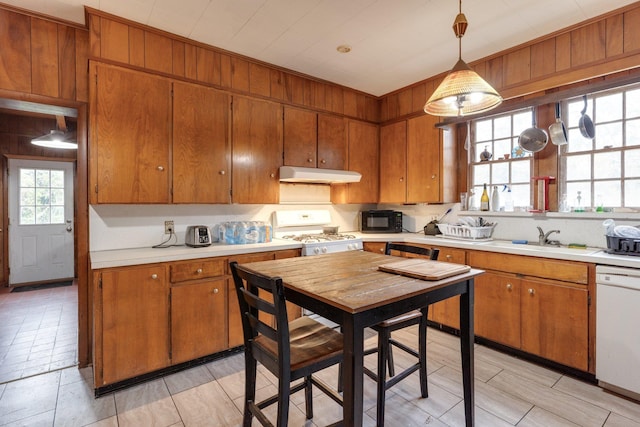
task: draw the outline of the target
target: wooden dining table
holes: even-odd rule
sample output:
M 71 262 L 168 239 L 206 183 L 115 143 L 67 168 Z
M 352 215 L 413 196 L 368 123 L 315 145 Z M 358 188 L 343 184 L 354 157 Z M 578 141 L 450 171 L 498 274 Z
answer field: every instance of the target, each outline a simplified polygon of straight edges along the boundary
M 338 253 L 241 264 L 247 269 L 263 275 L 281 277 L 285 286 L 286 299 L 340 325 L 344 336 L 343 387 L 343 426 L 361 426 L 363 422 L 363 390 L 364 336 L 365 328 L 396 316 L 460 294 L 460 330 L 463 390 L 466 426 L 474 426 L 474 329 L 473 325 L 474 307 L 474 277 L 483 274 L 482 270 L 470 269 L 466 272 L 438 280 L 427 280 L 378 270 L 379 266 L 395 261 L 400 258 L 364 251 L 350 251 Z

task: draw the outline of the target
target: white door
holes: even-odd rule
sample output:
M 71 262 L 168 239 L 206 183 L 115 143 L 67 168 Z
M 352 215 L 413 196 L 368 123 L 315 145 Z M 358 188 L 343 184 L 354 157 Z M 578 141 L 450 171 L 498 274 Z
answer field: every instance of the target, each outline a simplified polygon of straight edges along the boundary
M 9 159 L 9 265 L 10 269 L 9 280 L 10 286 L 18 284 L 73 278 L 74 274 L 73 191 L 73 163 L 65 162 L 13 159 Z

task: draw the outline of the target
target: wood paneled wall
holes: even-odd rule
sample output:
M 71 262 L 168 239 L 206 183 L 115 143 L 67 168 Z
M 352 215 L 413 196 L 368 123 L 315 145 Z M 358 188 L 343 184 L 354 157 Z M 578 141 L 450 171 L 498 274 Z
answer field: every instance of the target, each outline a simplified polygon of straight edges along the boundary
M 640 25 L 640 2 L 582 23 L 575 26 L 499 53 L 470 64 L 472 68 L 498 90 L 505 100 L 540 95 L 560 87 L 620 73 L 632 72 L 640 66 L 640 33 L 637 29 Z M 422 112 L 425 102 L 446 75 L 442 74 L 393 92 L 381 98 L 380 122 L 384 123 Z
M 59 23 L 53 21 L 0 8 L 0 38 L 1 42 L 0 55 L 0 89 L 18 92 L 24 95 L 37 95 L 73 101 L 87 102 L 88 98 L 88 46 L 89 34 L 87 30 Z
M 93 58 L 125 64 L 168 76 L 180 78 L 233 92 L 333 113 L 371 122 L 379 122 L 379 103 L 378 98 L 352 89 L 298 74 L 236 54 L 206 45 L 92 9 L 87 7 L 89 20 L 90 42 L 90 54 Z

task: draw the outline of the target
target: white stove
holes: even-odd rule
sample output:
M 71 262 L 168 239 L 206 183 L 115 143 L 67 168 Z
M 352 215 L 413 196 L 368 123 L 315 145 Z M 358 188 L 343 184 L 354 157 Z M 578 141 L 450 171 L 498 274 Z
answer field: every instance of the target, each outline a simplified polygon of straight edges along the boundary
M 274 238 L 298 241 L 302 243 L 302 256 L 316 255 L 354 250 L 362 250 L 363 246 L 362 239 L 352 234 L 344 233 L 324 233 L 322 228 L 331 224 L 331 219 L 330 212 L 325 210 L 295 210 L 293 211 L 275 211 L 273 217 L 273 222 Z

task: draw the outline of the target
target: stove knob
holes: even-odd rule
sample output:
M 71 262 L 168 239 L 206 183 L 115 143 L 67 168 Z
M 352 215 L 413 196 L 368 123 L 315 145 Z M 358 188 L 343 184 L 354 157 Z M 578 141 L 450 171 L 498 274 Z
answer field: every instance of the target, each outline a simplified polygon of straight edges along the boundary
M 317 247 L 313 249 L 315 254 L 320 254 L 320 248 Z
M 322 247 L 322 251 L 323 253 L 327 253 L 328 249 L 327 251 L 327 247 Z
M 356 248 L 354 244 L 348 244 L 348 249 L 351 250 L 355 250 Z

